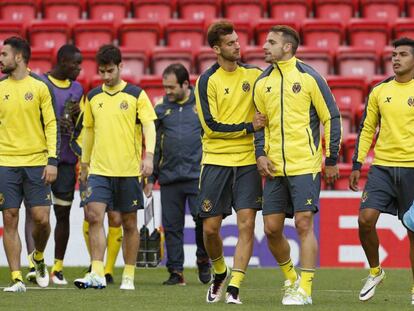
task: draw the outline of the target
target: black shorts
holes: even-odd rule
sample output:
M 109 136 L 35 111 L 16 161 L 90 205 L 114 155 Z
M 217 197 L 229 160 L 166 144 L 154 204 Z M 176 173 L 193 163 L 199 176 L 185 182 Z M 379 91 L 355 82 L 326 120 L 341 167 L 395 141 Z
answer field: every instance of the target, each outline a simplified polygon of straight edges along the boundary
M 367 182 L 361 198 L 360 209 L 371 208 L 378 210 L 382 213 L 388 213 L 394 215 L 398 215 L 398 219 L 402 219 L 403 215 L 410 207 L 414 199 L 414 168 L 392 167 L 373 165 L 370 169 Z
M 260 210 L 262 201 L 262 189 L 261 178 L 257 170 L 256 165 L 252 165 L 237 167 L 229 167 L 213 165 L 204 165 L 201 172 L 200 183 L 200 188 L 198 198 L 198 216 L 202 218 L 212 217 L 220 215 L 224 217 L 232 214 L 232 207 L 237 211 L 245 208 Z
M 66 164 L 62 163 L 58 165 L 58 173 L 56 181 L 52 185 L 51 189 L 54 197 L 60 200 L 71 202 L 73 201 L 76 181 L 76 164 Z
M 26 204 L 31 207 L 38 206 L 50 206 L 52 202 L 51 199 L 51 194 L 50 185 L 46 185 L 42 179 L 42 177 L 45 166 L 21 167 L 10 167 L 0 166 L 0 209 L 16 208 L 20 208 L 23 198 Z
M 109 177 L 98 175 L 93 175 L 93 174 L 88 177 L 87 189 L 85 195 L 85 203 L 96 202 L 105 203 L 110 211 L 117 211 L 125 213 L 133 212 L 143 208 L 143 197 L 142 188 L 139 177 Z
M 321 185 L 320 173 L 315 174 L 307 174 L 295 176 L 280 177 L 276 177 L 272 179 L 266 179 L 263 194 L 263 216 L 280 213 L 284 213 L 287 218 L 292 218 L 296 212 L 307 211 L 318 212 L 319 208 L 320 185 Z

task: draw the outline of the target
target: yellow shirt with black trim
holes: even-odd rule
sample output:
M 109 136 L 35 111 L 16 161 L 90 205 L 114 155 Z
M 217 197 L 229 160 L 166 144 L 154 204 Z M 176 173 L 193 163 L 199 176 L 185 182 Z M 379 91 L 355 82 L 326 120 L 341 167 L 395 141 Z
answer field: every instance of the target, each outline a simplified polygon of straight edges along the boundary
M 8 76 L 3 77 L 0 81 L 0 166 L 18 167 L 27 166 L 42 166 L 48 164 L 57 166 L 57 158 L 59 153 L 60 137 L 58 130 L 57 119 L 55 111 L 54 97 L 53 92 L 48 84 L 41 80 L 39 76 L 30 72 L 28 76 L 20 80 L 15 80 Z
M 142 133 L 140 127 L 136 124 L 144 124 L 148 122 L 152 122 L 156 119 L 156 115 L 152 105 L 145 91 L 136 86 L 123 81 L 112 89 L 104 85 L 91 90 L 88 94 L 85 103 L 85 110 L 83 116 L 83 127 L 94 129 L 94 139 L 90 167 L 90 174 L 117 177 L 128 177 L 140 176 L 140 172 L 142 140 Z
M 261 74 L 262 70 L 257 67 L 239 63 L 237 69 L 231 72 L 225 71 L 217 62 L 198 78 L 195 91 L 197 112 L 204 132 L 202 138 L 203 153 L 202 164 L 210 164 L 224 166 L 242 166 L 255 164 L 254 146 L 253 135 L 254 129 L 252 123 L 255 112 L 252 94 L 253 86 L 258 76 Z
M 360 169 L 365 159 L 373 141 L 374 136 L 377 135 L 377 138 L 374 149 L 375 155 L 373 164 L 378 165 L 396 167 L 414 167 L 414 79 L 405 83 L 398 83 L 393 76 L 376 85 L 369 94 L 367 102 L 361 123 L 358 137 L 353 158 L 353 169 Z
M 254 101 L 258 111 L 266 115 L 269 123 L 264 130 L 265 134 L 265 144 L 256 150 L 256 157 L 266 155 L 274 165 L 276 169 L 275 176 L 293 176 L 320 172 L 322 161 L 322 148 L 320 130 L 320 122 L 324 126 L 326 149 L 325 165 L 336 165 L 340 148 L 342 128 L 340 114 L 334 98 L 325 80 L 311 67 L 292 56 L 291 59 L 269 66 L 262 74 L 257 81 L 254 88 Z

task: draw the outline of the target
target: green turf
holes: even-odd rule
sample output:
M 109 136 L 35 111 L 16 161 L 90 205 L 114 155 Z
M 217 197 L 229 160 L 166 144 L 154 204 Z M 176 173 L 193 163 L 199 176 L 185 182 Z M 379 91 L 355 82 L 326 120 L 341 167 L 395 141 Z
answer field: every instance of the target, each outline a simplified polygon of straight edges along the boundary
M 358 293 L 363 283 L 362 279 L 366 276 L 368 270 L 356 269 L 319 269 L 315 278 L 313 292 L 313 306 L 299 307 L 282 307 L 281 302 L 281 289 L 282 279 L 281 272 L 277 269 L 263 269 L 253 268 L 249 269 L 241 291 L 242 305 L 226 305 L 223 301 L 210 306 L 205 303 L 205 297 L 207 286 L 198 283 L 195 269 L 186 269 L 185 274 L 187 286 L 162 286 L 161 283 L 168 277 L 165 268 L 155 269 L 138 269 L 136 273 L 136 290 L 132 292 L 119 291 L 119 284 L 121 273 L 120 269 L 116 270 L 115 277 L 115 284 L 103 290 L 82 290 L 76 289 L 71 284 L 59 290 L 49 289 L 31 289 L 35 286 L 26 284 L 30 287 L 26 293 L 0 293 L 0 310 L 51 310 L 55 311 L 74 310 L 91 310 L 95 311 L 110 310 L 138 310 L 172 310 L 176 311 L 185 310 L 269 310 L 350 310 L 354 311 L 361 310 L 391 311 L 414 310 L 414 306 L 411 306 L 411 274 L 409 270 L 398 270 L 390 269 L 386 270 L 387 278 L 377 289 L 376 295 L 368 302 L 362 303 L 358 301 Z M 83 269 L 79 268 L 65 268 L 65 275 L 69 281 L 82 275 Z M 10 275 L 6 268 L 0 268 L 0 286 L 5 286 Z

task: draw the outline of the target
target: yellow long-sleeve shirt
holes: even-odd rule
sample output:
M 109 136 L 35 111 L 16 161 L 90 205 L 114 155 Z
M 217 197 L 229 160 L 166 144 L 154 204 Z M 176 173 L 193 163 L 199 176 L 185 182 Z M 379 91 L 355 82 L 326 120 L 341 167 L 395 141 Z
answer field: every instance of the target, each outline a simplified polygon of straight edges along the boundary
M 152 122 L 156 119 L 156 114 L 148 97 L 145 92 L 140 88 L 123 81 L 113 88 L 109 88 L 104 85 L 91 90 L 88 94 L 85 103 L 85 110 L 83 116 L 83 123 L 84 129 L 82 145 L 82 162 L 90 163 L 90 174 L 96 174 L 105 176 L 122 177 L 132 177 L 140 175 L 140 168 L 141 158 L 137 155 L 141 153 L 142 135 L 141 129 L 137 127 L 137 123 L 153 125 L 153 135 L 146 137 L 147 140 L 146 145 L 155 145 L 155 127 Z M 89 134 L 93 135 L 92 139 L 88 139 Z
M 326 165 L 335 165 L 337 161 L 341 139 L 341 118 L 334 98 L 324 79 L 312 68 L 294 57 L 288 60 L 279 62 L 275 65 L 269 66 L 258 79 L 254 88 L 254 100 L 258 111 L 266 115 L 269 123 L 264 130 L 265 134 L 265 146 L 259 146 L 255 156 L 266 155 L 276 168 L 275 176 L 292 176 L 320 172 L 322 161 L 322 150 L 320 130 L 320 122 L 324 126 L 326 146 Z
M 397 167 L 414 167 L 414 79 L 406 83 L 399 83 L 392 77 L 383 81 L 374 87 L 369 95 L 362 121 L 361 121 L 359 133 L 353 158 L 353 169 L 360 169 L 365 160 L 367 154 L 369 150 L 378 126 L 379 129 L 374 150 L 375 154 L 373 164 L 378 165 Z
M 57 165 L 57 156 L 59 152 L 60 139 L 54 105 L 54 97 L 53 92 L 46 83 L 33 73 L 29 73 L 29 75 L 23 79 L 19 80 L 15 80 L 8 76 L 6 76 L 0 80 L 0 166 L 7 166 L 16 167 L 27 166 L 42 166 L 48 164 Z
M 252 93 L 254 83 L 262 71 L 258 68 L 244 64 L 240 64 L 234 72 L 227 72 L 216 63 L 209 69 L 201 75 L 197 81 L 195 91 L 197 112 L 204 132 L 202 139 L 203 153 L 202 163 L 225 166 L 242 166 L 255 164 L 253 137 L 254 130 L 252 123 L 255 112 Z

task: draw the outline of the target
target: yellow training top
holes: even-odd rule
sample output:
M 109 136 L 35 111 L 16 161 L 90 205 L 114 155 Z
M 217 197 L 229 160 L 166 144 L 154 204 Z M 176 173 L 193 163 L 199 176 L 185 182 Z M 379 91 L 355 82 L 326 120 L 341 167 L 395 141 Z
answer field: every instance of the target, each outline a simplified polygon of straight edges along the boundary
M 378 165 L 396 167 L 414 167 L 414 80 L 404 83 L 400 83 L 395 81 L 394 77 L 390 77 L 374 87 L 369 96 L 361 124 L 353 159 L 353 169 L 360 169 L 364 162 L 373 140 L 378 126 L 379 128 L 376 144 L 374 149 L 375 155 L 373 164 Z
M 28 76 L 21 80 L 15 80 L 7 76 L 3 77 L 0 81 L 0 166 L 18 167 L 25 166 L 42 166 L 48 164 L 57 166 L 57 156 L 59 152 L 59 146 L 60 142 L 56 117 L 54 106 L 54 97 L 53 92 L 50 88 L 40 77 L 30 72 Z
M 236 70 L 232 72 L 227 72 L 216 63 L 198 78 L 195 91 L 197 112 L 204 132 L 202 139 L 203 153 L 202 164 L 209 164 L 225 166 L 240 166 L 251 165 L 256 163 L 254 151 L 253 138 L 254 129 L 252 123 L 255 112 L 252 93 L 254 83 L 262 71 L 256 67 L 240 63 Z
M 267 116 L 268 124 L 265 129 L 265 146 L 255 151 L 257 156 L 266 155 L 276 168 L 275 176 L 293 176 L 320 172 L 322 163 L 322 148 L 320 130 L 321 122 L 324 127 L 326 150 L 325 165 L 333 165 L 337 163 L 341 140 L 341 117 L 334 98 L 325 80 L 311 67 L 294 57 L 286 61 L 281 61 L 274 65 L 268 67 L 258 79 L 254 88 L 254 100 L 258 110 Z
M 85 103 L 85 109 L 83 117 L 83 124 L 86 129 L 92 129 L 94 134 L 93 145 L 90 163 L 90 174 L 117 177 L 139 176 L 141 160 L 140 153 L 141 153 L 142 135 L 140 128 L 135 125 L 151 122 L 156 119 L 156 115 L 151 103 L 145 91 L 138 87 L 123 81 L 112 89 L 104 85 L 91 90 L 88 94 Z M 91 146 L 83 146 L 82 158 L 82 162 L 89 162 L 88 155 L 86 150 L 90 150 Z

